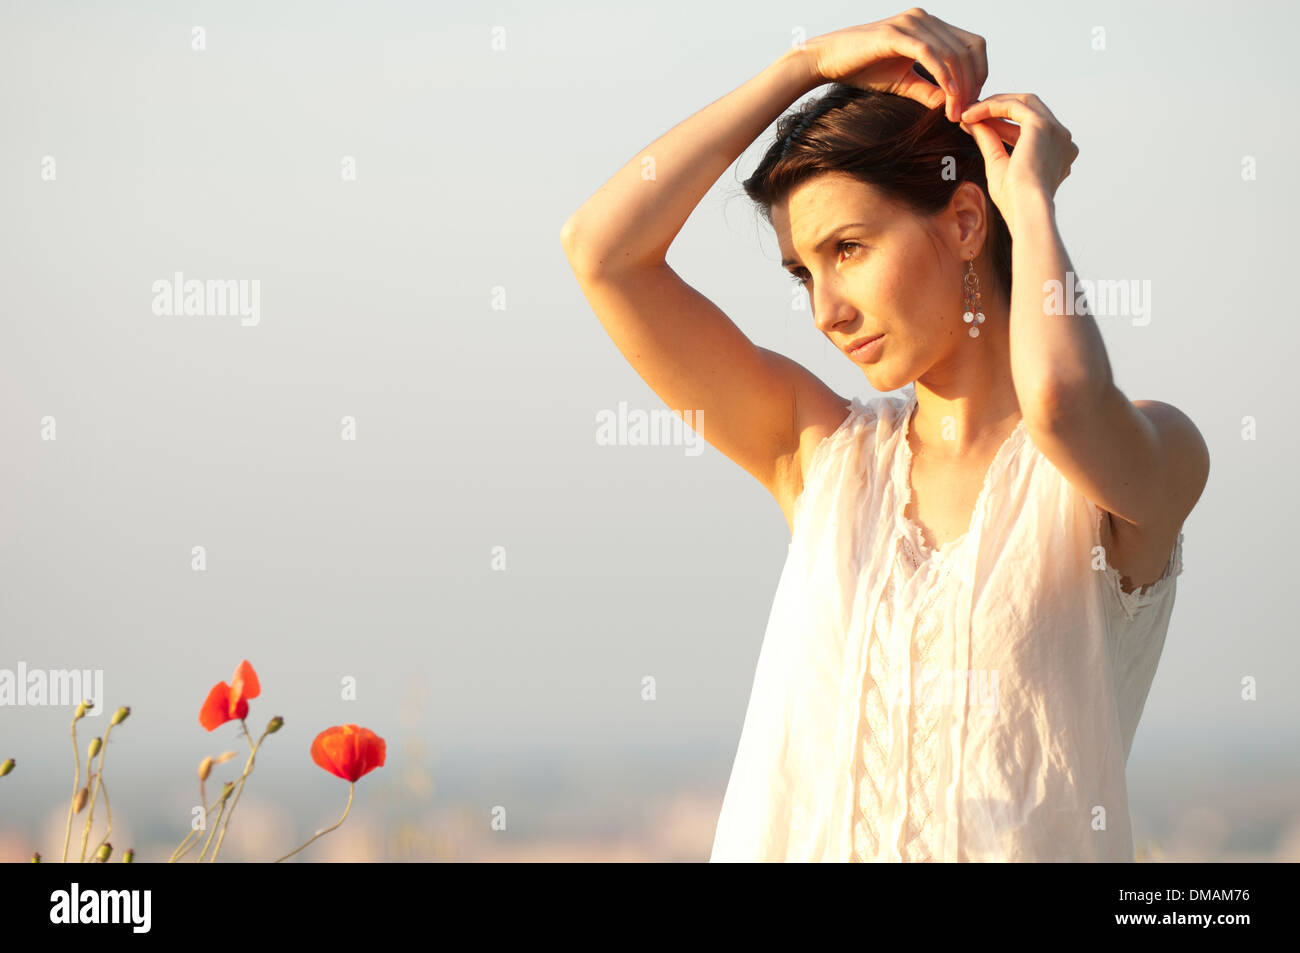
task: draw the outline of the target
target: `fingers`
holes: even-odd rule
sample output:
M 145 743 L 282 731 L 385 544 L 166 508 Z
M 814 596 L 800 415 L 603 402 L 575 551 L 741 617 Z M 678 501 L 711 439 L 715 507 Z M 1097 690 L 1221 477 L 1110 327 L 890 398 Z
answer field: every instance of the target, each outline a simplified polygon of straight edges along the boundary
M 996 94 L 974 104 L 962 113 L 962 122 L 977 126 L 995 122 L 1001 124 L 996 127 L 998 134 L 1008 141 L 1002 134 L 1009 131 L 1008 119 L 1018 124 L 1020 129 L 1015 133 L 1017 139 L 1026 127 L 1059 143 L 1068 157 L 1065 162 L 1065 172 L 1079 152 L 1070 132 L 1056 118 L 1035 94 Z
M 982 37 L 959 29 L 935 17 L 927 17 L 927 24 L 946 40 L 948 46 L 955 51 L 962 80 L 963 99 L 957 105 L 962 108 L 978 100 L 983 85 L 987 78 L 987 63 L 985 42 Z M 952 117 L 952 121 L 957 122 L 959 117 Z
M 972 103 L 978 99 L 988 76 L 987 45 L 984 37 L 955 28 L 953 29 L 969 52 L 969 62 L 971 63 L 975 78 L 968 103 Z
M 1013 146 L 1018 142 L 1021 132 L 1021 127 L 1013 123 L 999 119 L 990 119 L 985 122 L 998 133 L 1000 138 L 1009 145 Z
M 960 78 L 953 67 L 944 59 L 945 51 L 930 37 L 921 35 L 910 23 L 904 27 L 894 22 L 885 26 L 890 33 L 889 44 L 893 50 L 922 64 L 944 91 L 948 104 L 948 116 L 956 122 L 957 103 L 961 97 Z
M 998 133 L 985 121 L 968 125 L 963 123 L 963 128 L 973 136 L 984 158 L 987 174 L 991 174 L 991 171 L 997 163 L 1009 161 L 1009 156 L 1004 147 Z
M 1002 146 L 1003 141 L 1014 146 L 1026 130 L 1053 145 L 1043 153 L 1044 175 L 1051 167 L 1057 178 L 1049 183 L 1052 190 L 1070 174 L 1072 164 L 1079 154 L 1079 148 L 1066 128 L 1060 124 L 1038 97 L 1032 94 L 997 94 L 973 105 L 963 112 L 961 127 L 974 137 L 990 170 L 994 163 L 1010 159 Z
M 917 36 L 928 43 L 942 61 L 954 79 L 956 89 L 948 98 L 946 115 L 950 121 L 957 122 L 963 105 L 977 98 L 970 92 L 974 82 L 973 73 L 955 37 L 943 29 L 943 24 L 928 17 L 928 20 L 914 19 L 911 25 Z
M 894 91 L 898 94 L 912 99 L 931 109 L 944 105 L 946 98 L 943 89 L 931 83 L 911 70 L 899 82 Z
M 1038 119 L 1059 125 L 1055 117 L 1035 94 L 995 94 L 973 104 L 963 112 L 961 119 L 967 122 L 979 122 L 991 117 L 1008 118 L 1024 126 L 1026 120 Z
M 943 62 L 946 75 L 956 87 L 955 92 L 949 87 L 947 116 L 950 121 L 959 122 L 961 109 L 977 100 L 988 75 L 986 45 L 983 37 L 956 28 L 916 7 L 890 19 L 894 26 L 925 44 L 931 57 Z M 923 64 L 937 79 L 940 75 L 929 61 L 922 59 Z
M 1001 141 L 1013 146 L 1018 142 L 1021 132 L 1021 127 L 1005 120 L 989 118 L 979 124 L 990 126 L 998 135 Z M 960 123 L 960 127 L 969 134 L 974 135 L 972 124 L 964 121 Z
M 1065 165 L 1064 172 L 1062 176 L 1062 180 L 1069 176 L 1073 162 L 1079 156 L 1079 147 L 1071 141 L 1071 151 Z

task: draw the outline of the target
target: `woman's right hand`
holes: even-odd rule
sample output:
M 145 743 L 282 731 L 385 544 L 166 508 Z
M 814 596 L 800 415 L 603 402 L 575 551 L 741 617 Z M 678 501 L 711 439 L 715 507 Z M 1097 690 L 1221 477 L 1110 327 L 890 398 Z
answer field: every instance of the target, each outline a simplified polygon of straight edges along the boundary
M 852 27 L 807 40 L 817 75 L 822 79 L 906 96 L 932 108 L 945 103 L 948 120 L 959 123 L 962 111 L 977 100 L 988 74 L 985 38 L 950 25 L 917 7 L 879 22 Z M 940 85 L 930 83 L 912 69 L 916 61 L 926 68 Z

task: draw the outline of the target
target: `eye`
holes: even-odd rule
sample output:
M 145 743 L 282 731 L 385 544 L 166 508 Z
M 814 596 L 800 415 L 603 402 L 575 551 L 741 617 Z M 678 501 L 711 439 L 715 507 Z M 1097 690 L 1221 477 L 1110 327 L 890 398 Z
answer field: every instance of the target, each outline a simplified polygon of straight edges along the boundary
M 810 278 L 805 269 L 800 268 L 790 272 L 791 280 L 798 285 L 805 285 Z M 861 249 L 863 246 L 859 243 L 851 241 L 842 241 L 837 244 L 837 251 L 841 253 L 846 249 Z M 851 257 L 856 257 L 856 255 L 852 255 Z

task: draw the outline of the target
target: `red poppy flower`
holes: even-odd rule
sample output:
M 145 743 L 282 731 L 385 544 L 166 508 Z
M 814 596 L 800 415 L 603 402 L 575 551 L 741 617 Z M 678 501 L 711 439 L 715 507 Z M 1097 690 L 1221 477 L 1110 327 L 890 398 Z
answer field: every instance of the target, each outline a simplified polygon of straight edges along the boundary
M 312 743 L 311 756 L 314 762 L 327 771 L 353 783 L 372 770 L 385 764 L 386 752 L 386 742 L 371 730 L 348 724 L 329 728 L 321 732 Z
M 247 699 L 260 695 L 260 686 L 257 675 L 249 662 L 244 659 L 237 668 L 230 684 L 222 682 L 214 686 L 209 693 L 200 711 L 199 720 L 204 728 L 210 731 L 230 720 L 244 719 L 247 715 L 249 708 Z

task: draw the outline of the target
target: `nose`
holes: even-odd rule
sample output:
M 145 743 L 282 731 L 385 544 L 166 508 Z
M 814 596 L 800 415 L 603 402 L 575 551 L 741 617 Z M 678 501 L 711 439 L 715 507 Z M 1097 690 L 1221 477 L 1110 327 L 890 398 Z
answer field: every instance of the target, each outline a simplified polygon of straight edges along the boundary
M 830 332 L 844 324 L 852 322 L 857 314 L 857 309 L 841 294 L 836 281 L 832 279 L 814 287 L 811 303 L 815 326 L 824 334 L 829 336 Z

